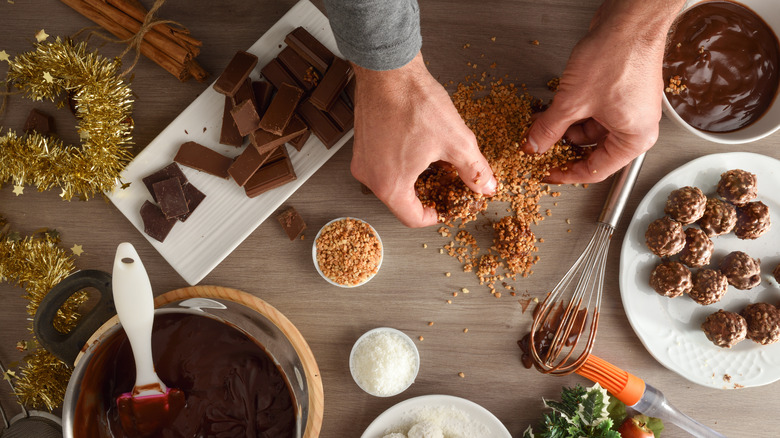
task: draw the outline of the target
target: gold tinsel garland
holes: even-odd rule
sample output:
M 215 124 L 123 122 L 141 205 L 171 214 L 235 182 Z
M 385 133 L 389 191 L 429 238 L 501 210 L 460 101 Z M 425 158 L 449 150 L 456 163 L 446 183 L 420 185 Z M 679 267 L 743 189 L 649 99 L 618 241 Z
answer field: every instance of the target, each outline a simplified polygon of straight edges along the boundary
M 58 186 L 62 188 L 61 198 L 68 200 L 77 195 L 87 198 L 114 188 L 120 173 L 130 158 L 131 133 L 133 128 L 131 90 L 118 76 L 121 61 L 107 59 L 94 52 L 87 52 L 86 44 L 57 39 L 53 42 L 35 44 L 35 49 L 17 56 L 10 62 L 6 81 L 25 96 L 35 101 L 46 100 L 56 102 L 59 107 L 65 106 L 69 99 L 73 99 L 78 122 L 77 129 L 82 140 L 81 146 L 68 145 L 53 136 L 46 136 L 35 133 L 19 135 L 10 130 L 0 138 L 0 184 L 11 179 L 16 186 L 35 185 L 40 192 Z

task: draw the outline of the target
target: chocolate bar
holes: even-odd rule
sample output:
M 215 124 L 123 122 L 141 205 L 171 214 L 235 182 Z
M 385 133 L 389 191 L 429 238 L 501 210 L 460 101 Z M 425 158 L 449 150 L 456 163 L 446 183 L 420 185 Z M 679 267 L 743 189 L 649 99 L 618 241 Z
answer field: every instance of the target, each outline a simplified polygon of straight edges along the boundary
M 260 122 L 259 127 L 271 133 L 281 136 L 292 117 L 303 93 L 301 89 L 290 84 L 284 83 L 279 89 L 265 112 Z
M 332 52 L 323 45 L 303 27 L 298 27 L 286 36 L 284 41 L 289 46 L 308 62 L 316 68 L 320 73 L 324 74 L 333 61 L 335 57 Z
M 140 214 L 144 225 L 144 232 L 151 237 L 161 242 L 163 242 L 177 221 L 176 219 L 167 219 L 159 207 L 146 199 L 140 210 Z
M 305 133 L 287 142 L 299 152 L 308 140 L 311 134 L 311 130 L 307 129 Z
M 255 197 L 267 191 L 297 179 L 289 157 L 285 158 L 260 168 L 249 180 L 244 187 L 247 196 L 251 198 Z
M 291 241 L 296 239 L 307 227 L 306 223 L 294 207 L 291 207 L 286 210 L 277 216 L 277 219 Z
M 258 114 L 264 114 L 270 103 L 271 99 L 273 95 L 274 88 L 269 82 L 261 81 L 253 81 L 252 84 L 253 92 L 255 96 L 255 102 L 256 100 Z
M 189 182 L 188 180 L 180 168 L 176 163 L 171 163 L 171 164 L 144 178 L 142 180 L 155 201 L 156 202 L 158 201 L 153 188 L 153 184 L 170 178 L 176 177 L 182 186 Z
M 50 135 L 54 130 L 54 119 L 50 116 L 33 108 L 30 112 L 24 126 L 24 131 L 28 133 L 34 131 L 42 135 Z
M 353 75 L 352 81 L 351 79 L 345 88 L 345 93 L 349 99 L 351 105 L 354 109 L 355 104 L 356 84 L 356 80 Z
M 273 157 L 283 157 L 283 153 L 278 150 L 283 146 L 281 146 L 263 153 L 260 153 L 256 147 L 248 146 L 245 150 L 233 163 L 228 170 L 228 172 L 239 186 L 243 187 L 256 171 Z
M 281 136 L 278 136 L 261 129 L 254 132 L 250 135 L 250 140 L 261 154 L 296 138 L 305 133 L 308 128 L 297 116 L 294 116 L 288 124 Z
M 260 70 L 262 74 L 275 88 L 280 89 L 282 85 L 286 83 L 293 86 L 303 87 L 303 85 L 298 83 L 296 79 L 289 73 L 277 58 L 276 57 Z
M 218 92 L 229 96 L 233 96 L 252 71 L 258 62 L 258 58 L 254 55 L 243 51 L 238 51 L 233 57 L 228 65 L 216 81 L 213 87 Z
M 331 120 L 334 121 L 341 131 L 347 131 L 354 126 L 354 115 L 353 111 L 349 106 L 343 97 L 341 97 L 335 102 L 327 113 Z
M 354 74 L 350 64 L 346 61 L 336 56 L 317 87 L 313 91 L 310 98 L 311 103 L 316 107 L 324 111 L 328 111 L 352 78 Z
M 318 71 L 294 50 L 288 46 L 280 52 L 277 58 L 290 74 L 296 79 L 298 83 L 302 85 L 306 91 L 310 91 L 316 87 L 319 82 L 321 75 Z
M 323 143 L 329 150 L 343 136 L 344 132 L 340 130 L 338 126 L 330 119 L 326 113 L 319 110 L 307 100 L 299 105 L 297 112 L 313 132 Z
M 227 179 L 229 175 L 227 171 L 233 161 L 232 159 L 224 156 L 200 144 L 191 141 L 182 144 L 174 159 L 175 162 L 213 175 Z
M 232 115 L 231 111 L 233 108 L 233 100 L 230 96 L 225 96 L 225 102 L 223 114 L 222 126 L 220 134 L 220 143 L 237 147 L 240 147 L 243 143 L 243 137 L 239 132 Z
M 247 78 L 242 84 L 236 92 L 231 98 L 233 105 L 235 106 L 239 104 L 248 99 L 252 101 L 256 109 L 257 107 L 257 103 L 255 95 L 253 91 L 251 79 Z
M 189 212 L 182 215 L 178 217 L 178 220 L 182 222 L 186 221 L 188 218 L 206 197 L 206 195 L 204 194 L 193 185 L 191 183 L 187 183 L 182 186 L 183 191 L 186 199 Z
M 236 106 L 230 111 L 238 130 L 239 134 L 243 136 L 251 133 L 259 128 L 261 119 L 252 100 L 248 98 Z
M 167 219 L 173 219 L 183 215 L 189 212 L 187 201 L 178 178 L 173 177 L 156 183 L 153 186 L 154 191 L 162 212 Z

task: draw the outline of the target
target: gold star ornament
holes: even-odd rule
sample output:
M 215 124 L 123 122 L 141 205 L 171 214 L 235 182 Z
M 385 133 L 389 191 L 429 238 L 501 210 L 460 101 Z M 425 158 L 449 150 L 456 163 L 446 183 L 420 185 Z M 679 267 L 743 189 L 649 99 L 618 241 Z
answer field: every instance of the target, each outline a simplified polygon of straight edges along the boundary
M 53 76 L 48 72 L 44 72 L 43 76 L 45 81 L 48 83 L 53 83 Z
M 82 245 L 75 245 L 74 243 L 74 245 L 71 249 L 74 255 L 78 256 L 82 255 L 84 251 L 83 250 Z
M 5 50 L 0 50 L 0 61 L 4 61 L 8 62 L 10 58 L 10 57 Z
M 44 31 L 46 30 L 42 29 L 36 33 L 35 37 L 37 41 L 39 43 L 47 39 L 50 36 Z
M 24 190 L 24 186 L 19 185 L 15 185 L 13 189 L 13 193 L 17 195 L 15 196 L 19 196 L 22 195 Z

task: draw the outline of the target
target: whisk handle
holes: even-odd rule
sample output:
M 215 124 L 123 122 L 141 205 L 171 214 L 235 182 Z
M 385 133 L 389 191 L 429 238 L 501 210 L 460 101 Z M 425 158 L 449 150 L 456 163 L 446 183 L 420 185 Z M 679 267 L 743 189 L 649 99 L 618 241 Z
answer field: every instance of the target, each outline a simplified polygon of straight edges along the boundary
M 699 438 L 726 438 L 724 435 L 702 424 L 683 413 L 669 403 L 665 396 L 657 389 L 646 383 L 644 395 L 632 408 L 646 415 L 659 418 L 664 421 L 672 423 L 676 425 L 693 436 Z
M 619 172 L 615 177 L 608 196 L 598 221 L 607 224 L 613 228 L 617 228 L 617 224 L 624 209 L 631 191 L 634 186 L 644 160 L 646 153 L 642 153 Z

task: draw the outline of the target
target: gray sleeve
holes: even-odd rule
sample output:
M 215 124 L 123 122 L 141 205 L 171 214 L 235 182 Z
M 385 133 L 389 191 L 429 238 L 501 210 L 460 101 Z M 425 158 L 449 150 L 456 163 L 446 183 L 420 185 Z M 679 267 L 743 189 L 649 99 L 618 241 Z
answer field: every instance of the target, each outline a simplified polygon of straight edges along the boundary
M 399 68 L 410 62 L 419 51 L 422 43 L 420 28 L 419 8 L 416 0 L 325 0 L 324 2 L 339 49 L 347 59 L 362 67 L 373 70 L 389 70 Z

